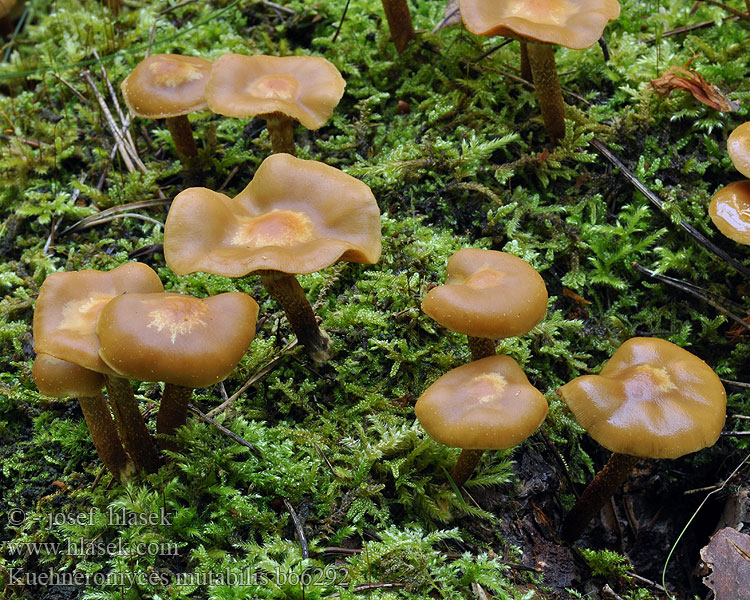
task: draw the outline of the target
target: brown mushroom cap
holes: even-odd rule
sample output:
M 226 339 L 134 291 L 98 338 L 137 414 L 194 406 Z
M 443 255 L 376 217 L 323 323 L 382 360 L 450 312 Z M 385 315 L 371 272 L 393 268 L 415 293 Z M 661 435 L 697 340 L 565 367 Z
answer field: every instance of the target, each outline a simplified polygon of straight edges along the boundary
M 206 109 L 205 89 L 212 62 L 201 58 L 170 54 L 155 54 L 141 61 L 121 84 L 122 94 L 127 105 L 136 116 L 148 118 L 170 118 Z
M 736 169 L 746 177 L 750 177 L 750 121 L 735 128 L 729 136 L 727 140 L 727 150 L 731 160 Z
M 101 343 L 100 355 L 107 365 L 120 375 L 144 381 L 160 381 L 190 388 L 207 387 L 225 379 L 232 371 L 247 350 L 255 334 L 255 325 L 259 309 L 257 303 L 248 295 L 236 291 L 202 299 L 176 293 L 131 294 L 121 295 L 105 306 L 100 313 L 96 330 Z
M 584 49 L 594 44 L 600 38 L 607 23 L 619 17 L 620 7 L 618 0 L 460 0 L 459 4 L 462 19 L 467 29 L 474 34 L 486 36 L 497 35 L 547 42 L 575 49 Z
M 37 353 L 32 370 L 32 376 L 37 387 L 42 395 L 59 398 L 72 397 L 76 398 L 89 397 L 94 397 L 100 394 L 105 383 L 104 376 L 100 373 L 95 372 L 70 362 L 58 359 L 48 354 Z
M 717 191 L 712 198 L 709 207 L 709 214 L 715 226 L 727 237 L 741 244 L 750 244 L 750 180 L 731 183 Z
M 163 286 L 157 274 L 147 265 L 140 263 L 127 263 L 107 272 L 93 270 L 54 273 L 47 277 L 41 287 L 34 311 L 33 331 L 35 352 L 50 355 L 100 373 L 113 374 L 111 370 L 99 357 L 99 341 L 95 333 L 97 317 L 103 306 L 120 294 L 139 292 L 163 292 Z
M 675 458 L 714 445 L 725 422 L 726 394 L 720 379 L 703 360 L 676 345 L 661 339 L 635 337 L 623 343 L 604 366 L 600 374 L 581 376 L 562 386 L 558 392 L 582 427 L 600 444 L 613 452 L 648 458 Z
M 421 309 L 437 322 L 453 331 L 480 338 L 503 338 L 521 335 L 527 332 L 543 319 L 546 313 L 548 295 L 543 279 L 528 263 L 513 255 L 497 251 L 477 249 L 461 249 L 448 260 L 446 283 L 430 290 L 423 300 Z
M 324 58 L 308 56 L 279 57 L 262 55 L 249 56 L 237 54 L 225 54 L 215 61 L 206 88 L 207 104 L 213 112 L 230 117 L 241 118 L 280 112 L 298 121 L 308 129 L 318 129 L 330 119 L 343 94 L 346 83 L 336 67 Z
M 370 188 L 365 184 L 339 170 L 316 161 L 298 159 L 284 153 L 272 155 L 263 161 L 249 185 L 233 199 L 205 188 L 187 188 L 174 199 L 165 224 L 164 247 L 166 262 L 175 273 L 182 275 L 199 271 L 230 277 L 240 277 L 257 270 L 268 269 L 293 274 L 305 274 L 320 270 L 339 260 L 363 263 L 377 263 L 381 250 L 379 209 Z
M 530 384 L 524 372 L 515 360 L 507 356 L 492 356 L 471 362 L 450 371 L 438 379 L 424 392 L 415 405 L 415 413 L 426 432 L 434 439 L 444 445 L 466 449 L 482 450 L 503 449 L 513 447 L 531 435 L 542 423 L 547 413 L 548 405 L 542 394 Z

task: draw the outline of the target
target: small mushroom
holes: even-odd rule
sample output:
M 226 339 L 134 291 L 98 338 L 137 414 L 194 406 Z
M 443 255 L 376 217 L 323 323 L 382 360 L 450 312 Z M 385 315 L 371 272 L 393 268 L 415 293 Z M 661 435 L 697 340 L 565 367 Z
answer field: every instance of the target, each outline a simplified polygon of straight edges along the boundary
M 544 122 L 548 133 L 554 142 L 565 137 L 564 104 L 555 65 L 553 44 L 575 49 L 584 49 L 596 43 L 608 22 L 617 18 L 621 12 L 618 0 L 459 0 L 461 16 L 467 29 L 474 34 L 485 36 L 501 35 L 525 42 L 534 83 Z
M 562 386 L 558 392 L 581 426 L 600 444 L 613 452 L 607 464 L 587 487 L 565 519 L 562 530 L 562 538 L 570 544 L 579 537 L 587 524 L 624 481 L 640 458 L 676 458 L 713 445 L 717 440 L 725 420 L 726 408 L 726 395 L 721 381 L 709 366 L 698 357 L 666 340 L 635 337 L 624 342 L 598 374 L 581 376 Z
M 107 272 L 93 270 L 54 273 L 47 277 L 41 287 L 34 311 L 33 335 L 36 352 L 49 355 L 105 375 L 109 399 L 116 424 L 125 447 L 137 469 L 152 472 L 158 468 L 158 455 L 132 392 L 131 384 L 107 366 L 99 356 L 99 341 L 96 335 L 96 320 L 102 308 L 116 296 L 127 293 L 163 291 L 163 286 L 157 274 L 149 267 L 140 263 L 127 263 Z
M 129 462 L 121 442 L 108 405 L 102 393 L 106 381 L 103 375 L 70 362 L 58 359 L 48 354 L 38 353 L 35 359 L 32 371 L 33 378 L 41 394 L 45 396 L 59 398 L 73 397 L 78 399 L 86 423 L 98 454 L 103 463 L 117 480 L 126 478 L 132 466 Z
M 212 62 L 201 58 L 171 54 L 155 54 L 141 61 L 121 84 L 122 93 L 126 104 L 136 116 L 154 119 L 164 118 L 171 134 L 181 161 L 187 166 L 192 165 L 197 157 L 197 148 L 187 114 L 206 109 L 205 89 Z
M 170 436 L 186 422 L 188 403 L 194 388 L 208 387 L 225 379 L 234 369 L 247 350 L 255 334 L 258 305 L 251 297 L 243 293 L 231 292 L 203 299 L 176 293 L 144 293 L 124 294 L 112 300 L 100 312 L 96 329 L 100 342 L 99 355 L 110 368 L 122 376 L 144 381 L 165 382 L 165 390 L 157 417 L 157 433 Z M 173 445 L 167 440 L 162 440 L 162 448 L 173 449 Z
M 726 185 L 714 194 L 709 205 L 709 214 L 712 221 L 722 234 L 734 241 L 746 245 L 750 244 L 750 180 L 744 180 Z
M 548 297 L 545 284 L 539 273 L 525 261 L 511 254 L 497 251 L 478 249 L 461 249 L 448 260 L 445 285 L 439 286 L 429 291 L 421 303 L 422 310 L 440 324 L 455 332 L 467 334 L 473 361 L 495 354 L 495 339 L 524 335 L 545 317 Z
M 236 118 L 245 118 L 257 116 L 266 122 L 274 153 L 296 154 L 293 132 L 295 119 L 308 129 L 318 129 L 328 121 L 343 95 L 346 83 L 335 66 L 322 57 L 302 56 L 281 57 L 262 55 L 249 56 L 237 54 L 225 54 L 214 62 L 206 88 L 206 96 L 209 108 L 215 113 Z
M 463 485 L 472 473 L 485 450 L 500 450 L 515 446 L 534 433 L 544 420 L 549 408 L 543 395 L 530 384 L 524 372 L 515 360 L 507 356 L 490 356 L 453 369 L 438 379 L 424 392 L 415 405 L 416 416 L 425 430 L 433 439 L 447 446 L 463 448 L 451 477 L 457 485 Z
M 750 178 L 750 121 L 735 128 L 729 136 L 727 140 L 727 150 L 734 167 L 743 175 Z
M 281 304 L 297 337 L 315 360 L 324 361 L 329 357 L 330 338 L 319 328 L 312 308 L 294 275 L 316 272 L 340 260 L 362 263 L 376 263 L 380 256 L 381 248 L 379 209 L 370 188 L 359 180 L 320 162 L 298 159 L 287 154 L 274 154 L 263 161 L 249 185 L 234 198 L 203 188 L 188 188 L 175 197 L 166 220 L 164 236 L 164 251 L 167 264 L 178 276 L 201 271 L 232 278 L 258 272 L 267 291 Z

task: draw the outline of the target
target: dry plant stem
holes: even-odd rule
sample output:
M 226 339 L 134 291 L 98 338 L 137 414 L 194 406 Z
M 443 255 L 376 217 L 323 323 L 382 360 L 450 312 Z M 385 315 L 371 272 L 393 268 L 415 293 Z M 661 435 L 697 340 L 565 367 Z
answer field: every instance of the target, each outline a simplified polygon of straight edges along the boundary
M 416 37 L 408 5 L 407 0 L 382 0 L 384 10 L 389 27 L 391 38 L 399 54 L 403 53 L 409 41 Z
M 450 475 L 451 478 L 457 486 L 462 486 L 469 479 L 476 467 L 485 451 L 481 450 L 463 449 L 453 470 Z
M 529 60 L 527 44 L 525 41 L 521 40 L 520 43 L 520 63 L 521 77 L 528 82 L 533 83 L 533 78 L 530 64 Z
M 629 475 L 639 460 L 638 457 L 617 453 L 613 453 L 607 463 L 586 488 L 564 520 L 561 533 L 562 538 L 564 542 L 571 544 L 579 538 L 587 525 L 610 497 L 618 490 Z
M 104 396 L 100 395 L 91 397 L 80 397 L 79 401 L 83 415 L 98 454 L 106 468 L 111 472 L 115 479 L 120 481 L 123 475 L 129 471 L 128 464 L 128 459 L 120 440 L 115 424 Z
M 565 136 L 565 112 L 562 94 L 557 74 L 554 56 L 554 49 L 551 44 L 539 43 L 528 41 L 526 44 L 534 83 L 543 119 L 548 133 L 553 142 L 556 143 Z
M 266 270 L 260 272 L 262 282 L 269 295 L 275 299 L 282 307 L 298 340 L 316 362 L 326 362 L 330 357 L 330 338 L 318 325 L 312 308 L 305 294 L 295 276 L 272 270 Z
M 174 142 L 178 154 L 182 163 L 187 167 L 193 166 L 198 155 L 197 148 L 190 123 L 186 115 L 181 115 L 176 117 L 166 118 L 165 120 Z
M 114 419 L 124 446 L 137 470 L 152 473 L 158 470 L 159 462 L 158 453 L 141 414 L 129 381 L 124 378 L 108 375 L 105 380 Z
M 467 336 L 469 349 L 470 348 L 473 361 L 492 356 L 496 354 L 496 347 L 494 339 Z
M 156 427 L 157 433 L 163 436 L 174 436 L 177 429 L 186 424 L 188 405 L 194 391 L 190 388 L 168 383 L 165 383 L 164 391 L 162 397 L 160 407 L 157 416 L 157 420 Z M 176 446 L 172 440 L 161 438 L 158 443 L 163 450 L 176 450 Z
M 294 120 L 287 116 L 281 113 L 272 113 L 260 116 L 265 119 L 271 142 L 273 153 L 286 153 L 296 157 L 296 149 L 294 139 Z

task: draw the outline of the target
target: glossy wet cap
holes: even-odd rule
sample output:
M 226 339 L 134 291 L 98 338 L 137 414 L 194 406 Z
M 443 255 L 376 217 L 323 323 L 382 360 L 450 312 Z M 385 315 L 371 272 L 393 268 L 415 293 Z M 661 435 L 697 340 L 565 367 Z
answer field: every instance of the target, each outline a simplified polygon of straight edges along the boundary
M 32 376 L 37 387 L 42 395 L 57 398 L 73 397 L 77 398 L 86 397 L 94 397 L 100 394 L 105 383 L 105 379 L 103 375 L 70 362 L 58 359 L 48 354 L 38 353 L 34 361 Z
M 422 303 L 422 310 L 437 322 L 453 331 L 480 338 L 501 338 L 517 336 L 526 333 L 545 317 L 548 297 L 545 284 L 538 272 L 526 262 L 511 254 L 497 251 L 478 249 L 461 249 L 448 260 L 446 283 L 429 291 Z
M 171 54 L 157 54 L 142 60 L 121 84 L 122 94 L 130 110 L 138 117 L 153 118 L 170 118 L 206 109 L 205 89 L 212 62 L 201 58 Z
M 459 4 L 462 19 L 467 29 L 474 34 L 486 36 L 497 35 L 552 43 L 575 49 L 583 49 L 595 44 L 602 34 L 607 23 L 619 17 L 620 7 L 618 0 L 460 0 Z
M 191 388 L 207 387 L 225 379 L 232 371 L 247 350 L 255 334 L 258 305 L 250 296 L 235 291 L 203 299 L 175 293 L 129 294 L 120 296 L 105 306 L 100 313 L 96 330 L 100 340 L 100 356 L 113 370 L 123 376 L 145 381 L 160 381 Z
M 537 430 L 547 414 L 548 406 L 542 394 L 530 384 L 524 372 L 515 360 L 507 356 L 492 356 L 474 361 L 450 371 L 441 377 L 424 392 L 415 405 L 416 416 L 427 433 L 434 439 L 444 445 L 466 449 L 486 450 L 510 448 L 518 444 Z
M 750 244 L 750 180 L 731 183 L 722 188 L 714 194 L 709 205 L 709 215 L 714 224 L 722 234 L 736 242 L 746 245 Z
M 142 263 L 127 263 L 107 272 L 92 270 L 53 273 L 46 278 L 41 287 L 35 307 L 33 324 L 34 346 L 37 353 L 47 354 L 97 372 L 111 374 L 111 370 L 99 357 L 99 340 L 96 335 L 96 322 L 101 308 L 117 296 L 127 293 L 163 291 L 163 285 L 154 270 Z
M 309 129 L 318 129 L 328 121 L 343 95 L 346 84 L 338 70 L 332 63 L 320 57 L 302 56 L 281 57 L 261 55 L 248 56 L 237 54 L 225 54 L 214 63 L 206 90 L 208 105 L 213 112 L 230 117 L 241 118 L 280 112 L 296 120 Z
M 698 357 L 668 341 L 654 338 L 632 338 L 619 347 L 599 374 L 579 377 L 561 387 L 558 392 L 582 427 L 600 444 L 613 452 L 647 458 L 676 458 L 712 445 L 717 441 L 725 420 L 726 396 L 722 383 L 710 367 Z
M 733 164 L 738 171 L 745 176 L 750 178 L 750 122 L 747 122 L 734 129 L 727 139 L 727 150 Z
M 262 268 L 293 274 L 313 273 L 340 260 L 362 263 L 376 263 L 381 253 L 381 239 L 379 209 L 370 188 L 365 184 L 339 170 L 316 161 L 298 159 L 280 152 L 265 159 L 248 186 L 234 198 L 203 188 L 188 188 L 174 199 L 165 224 L 164 249 L 167 264 L 178 275 L 203 272 L 238 278 Z

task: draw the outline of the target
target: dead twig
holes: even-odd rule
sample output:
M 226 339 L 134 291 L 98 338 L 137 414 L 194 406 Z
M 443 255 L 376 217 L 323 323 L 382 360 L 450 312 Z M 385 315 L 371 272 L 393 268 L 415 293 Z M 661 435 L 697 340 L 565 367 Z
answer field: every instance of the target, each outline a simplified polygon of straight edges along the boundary
M 247 448 L 257 457 L 262 459 L 263 457 L 259 450 L 255 446 L 216 421 L 201 411 L 197 407 L 192 404 L 188 404 L 188 409 L 205 422 L 213 426 L 221 432 L 229 437 L 239 444 Z
M 718 0 L 700 0 L 700 1 L 717 6 L 721 8 L 737 18 L 745 20 L 750 22 L 750 9 L 746 12 L 736 9 Z
M 679 27 L 661 34 L 660 38 L 654 37 L 641 40 L 642 43 L 649 44 L 656 42 L 657 39 L 669 37 L 692 31 L 698 29 L 710 27 L 715 25 L 715 21 L 711 20 L 712 21 L 705 21 L 698 23 Z M 730 21 L 735 21 L 740 18 L 736 16 L 729 16 L 722 19 L 722 25 Z
M 283 502 L 292 519 L 300 544 L 302 557 L 304 559 L 309 559 L 309 552 L 308 543 L 305 536 L 302 524 L 295 510 L 287 498 L 283 498 Z
M 147 200 L 145 201 L 135 202 L 109 208 L 92 215 L 85 217 L 63 231 L 58 235 L 62 236 L 86 229 L 106 221 L 108 216 L 119 213 L 131 211 L 137 209 L 169 204 L 168 200 Z
M 350 591 L 356 592 L 367 591 L 376 589 L 393 588 L 402 588 L 407 585 L 403 583 L 368 583 L 360 585 L 352 587 Z M 340 593 L 335 593 L 326 597 L 331 599 L 340 597 Z

